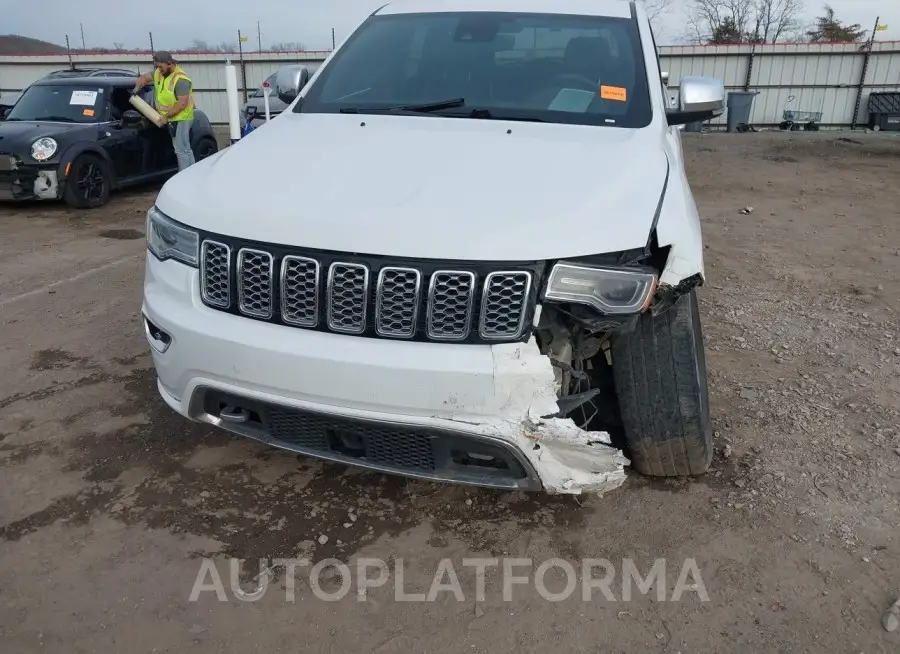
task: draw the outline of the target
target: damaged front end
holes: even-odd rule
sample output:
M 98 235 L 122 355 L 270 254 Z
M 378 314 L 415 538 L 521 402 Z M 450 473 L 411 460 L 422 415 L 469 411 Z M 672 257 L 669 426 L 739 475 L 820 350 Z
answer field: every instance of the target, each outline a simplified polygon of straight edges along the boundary
M 663 313 L 680 298 L 702 282 L 702 275 L 696 274 L 675 285 L 659 284 L 660 275 L 666 268 L 670 248 L 658 248 L 654 235 L 646 249 L 555 263 L 548 276 L 536 317 L 533 336 L 517 356 L 521 358 L 540 357 L 527 414 L 521 425 L 521 446 L 534 467 L 546 491 L 552 493 L 606 492 L 620 486 L 625 480 L 624 466 L 629 465 L 612 360 L 612 341 L 619 335 L 633 330 L 642 313 L 649 311 L 656 315 Z M 548 397 L 547 388 L 552 388 L 556 397 Z
M 31 165 L 25 164 L 12 155 L 0 154 L 0 199 L 7 200 L 54 200 L 60 198 L 60 190 L 57 171 L 55 167 L 40 165 Z

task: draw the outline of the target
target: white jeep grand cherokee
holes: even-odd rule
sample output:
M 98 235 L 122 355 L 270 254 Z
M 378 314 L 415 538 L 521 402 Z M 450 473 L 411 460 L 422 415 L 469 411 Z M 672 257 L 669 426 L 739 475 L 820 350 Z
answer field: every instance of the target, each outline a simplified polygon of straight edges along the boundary
M 647 14 L 641 4 L 622 0 L 422 0 L 387 4 L 365 20 L 304 86 L 291 70 L 277 79 L 277 94 L 292 106 L 265 127 L 168 181 L 150 212 L 143 313 L 163 399 L 180 414 L 298 453 L 419 478 L 553 492 L 605 491 L 623 483 L 625 464 L 656 477 L 705 472 L 712 454 L 703 345 L 695 293 L 704 276 L 700 223 L 684 171 L 678 126 L 723 112 L 724 86 L 715 79 L 682 78 L 678 107 L 669 107 Z M 263 171 L 247 185 L 246 170 Z

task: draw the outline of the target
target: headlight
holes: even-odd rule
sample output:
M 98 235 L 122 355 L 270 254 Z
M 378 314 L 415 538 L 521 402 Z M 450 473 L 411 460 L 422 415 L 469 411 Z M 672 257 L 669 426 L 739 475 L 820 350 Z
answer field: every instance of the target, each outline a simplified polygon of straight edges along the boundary
M 598 268 L 558 262 L 551 271 L 545 295 L 546 300 L 590 305 L 605 314 L 623 314 L 640 312 L 648 306 L 656 285 L 656 274 L 647 271 L 618 268 Z
M 197 266 L 199 237 L 197 232 L 172 220 L 155 207 L 148 210 L 147 221 L 147 235 L 148 247 L 153 254 L 161 260 L 175 259 L 191 266 Z
M 38 161 L 45 161 L 51 158 L 57 152 L 58 144 L 53 138 L 45 137 L 37 140 L 32 144 L 31 151 L 31 157 Z

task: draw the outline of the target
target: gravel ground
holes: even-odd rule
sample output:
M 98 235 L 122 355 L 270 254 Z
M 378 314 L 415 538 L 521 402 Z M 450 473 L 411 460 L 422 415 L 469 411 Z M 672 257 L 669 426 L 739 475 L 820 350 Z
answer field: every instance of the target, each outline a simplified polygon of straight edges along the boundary
M 895 228 L 900 202 L 900 143 L 882 135 L 761 133 L 742 135 L 684 135 L 687 165 L 704 223 L 708 281 L 701 291 L 717 454 L 708 476 L 657 482 L 633 474 L 622 488 L 601 498 L 564 498 L 436 485 L 323 465 L 180 420 L 159 401 L 139 321 L 143 220 L 155 189 L 119 194 L 105 209 L 85 214 L 50 205 L 0 205 L 0 323 L 0 652 L 433 652 L 711 652 L 900 652 L 900 634 L 885 612 L 900 595 L 900 341 L 900 232 Z M 476 578 L 463 557 L 530 557 L 535 567 L 515 570 L 534 579 L 536 564 L 556 556 L 580 568 L 582 558 L 606 558 L 615 574 L 611 601 L 598 591 L 590 602 L 578 591 L 559 602 L 546 601 L 531 584 L 515 586 L 512 602 L 503 601 L 502 574 L 489 567 L 482 601 L 476 601 Z M 257 558 L 299 556 L 348 562 L 367 556 L 389 561 L 390 582 L 359 597 L 355 587 L 337 603 L 317 600 L 308 570 L 275 568 L 266 594 L 256 602 L 241 601 L 229 584 L 229 557 L 248 559 L 235 580 L 251 591 Z M 396 601 L 397 571 L 403 571 L 405 592 L 427 592 L 443 558 L 458 574 L 462 600 L 444 591 L 432 602 Z M 626 596 L 626 558 L 644 576 L 663 557 L 667 568 L 650 593 Z M 213 561 L 225 584 L 225 602 L 207 591 L 188 601 L 205 557 Z M 695 587 L 671 601 L 685 559 L 696 560 Z M 321 576 L 324 591 L 341 589 L 341 569 L 331 566 Z M 561 592 L 566 578 L 555 568 L 546 576 L 549 591 Z

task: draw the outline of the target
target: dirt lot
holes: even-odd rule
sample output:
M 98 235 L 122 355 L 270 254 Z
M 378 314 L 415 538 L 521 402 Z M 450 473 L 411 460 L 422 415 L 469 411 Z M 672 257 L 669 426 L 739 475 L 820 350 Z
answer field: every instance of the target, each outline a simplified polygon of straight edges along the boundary
M 57 206 L 0 206 L 0 616 L 0 652 L 432 652 L 821 652 L 900 652 L 900 634 L 881 627 L 883 611 L 900 595 L 900 256 L 900 142 L 871 135 L 685 135 L 686 158 L 706 233 L 708 284 L 701 290 L 717 453 L 712 472 L 703 478 L 656 483 L 632 474 L 624 487 L 602 498 L 567 498 L 496 492 L 414 482 L 315 463 L 177 419 L 157 397 L 148 350 L 138 319 L 143 259 L 143 219 L 154 190 L 118 195 L 105 210 L 82 214 Z M 259 601 L 239 601 L 229 586 L 229 557 L 252 560 L 241 573 L 246 591 L 259 557 L 309 557 L 311 561 L 377 556 L 403 571 L 405 592 L 427 592 L 442 557 L 453 562 L 465 600 L 443 591 L 434 602 L 395 601 L 395 578 L 359 599 L 355 587 L 340 602 L 324 602 L 313 596 L 309 569 L 297 569 L 294 602 L 285 601 L 289 581 L 282 567 Z M 562 558 L 578 566 L 584 557 L 608 559 L 614 570 L 613 603 L 598 592 L 586 603 L 580 589 L 562 602 L 548 602 L 530 585 L 515 586 L 512 602 L 503 602 L 500 572 L 488 568 L 483 601 L 476 603 L 474 570 L 462 566 L 463 557 Z M 666 558 L 666 600 L 670 600 L 685 558 L 695 558 L 709 601 L 700 601 L 699 585 L 677 601 L 658 601 L 656 591 L 625 600 L 620 578 L 624 558 L 645 576 L 660 558 Z M 188 601 L 204 557 L 213 557 L 226 589 L 225 603 L 208 591 Z M 342 576 L 330 567 L 322 577 L 327 592 L 341 588 Z M 547 575 L 547 589 L 558 593 L 566 584 L 557 568 Z

